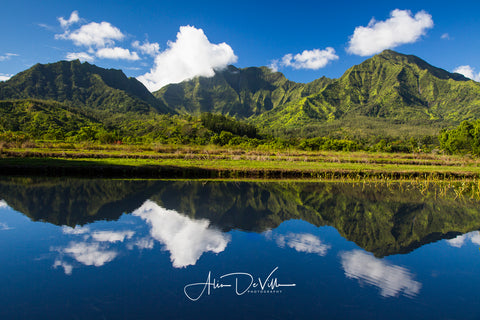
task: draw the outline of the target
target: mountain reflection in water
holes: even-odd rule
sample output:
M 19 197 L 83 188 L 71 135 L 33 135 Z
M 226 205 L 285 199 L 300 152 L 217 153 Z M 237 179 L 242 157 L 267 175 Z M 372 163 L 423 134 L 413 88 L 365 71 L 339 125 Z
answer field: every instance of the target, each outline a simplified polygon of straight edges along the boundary
M 203 182 L 102 180 L 50 179 L 32 178 L 26 179 L 4 178 L 0 183 L 0 206 L 8 205 L 35 221 L 44 221 L 59 225 L 78 226 L 101 220 L 117 220 L 125 212 L 139 216 L 151 225 L 151 237 L 163 243 L 171 253 L 172 262 L 179 267 L 189 265 L 204 251 L 221 252 L 230 241 L 217 230 L 228 231 L 234 229 L 258 232 L 274 229 L 284 221 L 292 219 L 299 219 L 317 226 L 334 226 L 342 236 L 378 257 L 401 253 L 407 253 L 426 244 L 480 229 L 480 202 L 468 196 L 459 198 L 455 185 L 430 184 L 426 185 L 408 183 L 370 184 L 361 183 L 257 182 Z M 316 244 L 316 239 L 304 239 L 288 236 L 284 239 L 275 239 L 287 246 L 308 247 Z M 469 195 L 469 191 L 464 182 L 460 187 Z M 326 249 L 317 244 L 320 255 Z M 172 230 L 162 226 L 170 222 Z M 169 232 L 176 233 L 172 240 Z M 198 238 L 193 241 L 192 235 Z
M 243 319 L 248 313 L 253 318 L 346 318 L 369 319 L 373 317 L 398 319 L 413 318 L 476 318 L 480 305 L 474 296 L 479 285 L 480 205 L 467 185 L 426 185 L 411 183 L 395 183 L 227 182 L 144 181 L 20 178 L 2 178 L 0 185 L 0 270 L 5 276 L 0 278 L 0 301 L 5 307 L 0 312 L 1 319 L 18 318 L 18 310 L 22 310 L 23 318 L 41 319 L 62 318 L 126 318 L 153 319 L 160 313 L 167 318 L 222 318 Z M 241 275 L 242 286 L 249 286 L 248 278 L 258 286 L 240 296 L 235 292 L 236 276 L 222 277 L 231 273 Z M 192 283 L 200 300 L 193 302 L 185 296 L 184 287 Z M 288 287 L 275 287 L 275 284 L 292 284 Z M 261 290 L 260 285 L 274 290 Z

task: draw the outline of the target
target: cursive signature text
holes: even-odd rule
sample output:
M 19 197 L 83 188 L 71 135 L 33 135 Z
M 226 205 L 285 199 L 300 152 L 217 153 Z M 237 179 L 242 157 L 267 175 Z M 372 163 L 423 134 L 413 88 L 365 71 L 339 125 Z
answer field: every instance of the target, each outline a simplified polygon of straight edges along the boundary
M 212 278 L 211 271 L 209 271 L 205 282 L 187 284 L 184 288 L 184 292 L 187 298 L 193 301 L 197 301 L 205 294 L 210 295 L 213 290 L 229 288 L 233 288 L 236 295 L 240 296 L 248 292 L 252 289 L 256 292 L 263 292 L 266 290 L 274 291 L 282 287 L 293 287 L 297 284 L 285 284 L 279 283 L 278 278 L 274 277 L 274 273 L 279 269 L 276 266 L 263 280 L 259 276 L 256 281 L 252 274 L 243 272 L 235 272 L 222 275 L 218 278 Z

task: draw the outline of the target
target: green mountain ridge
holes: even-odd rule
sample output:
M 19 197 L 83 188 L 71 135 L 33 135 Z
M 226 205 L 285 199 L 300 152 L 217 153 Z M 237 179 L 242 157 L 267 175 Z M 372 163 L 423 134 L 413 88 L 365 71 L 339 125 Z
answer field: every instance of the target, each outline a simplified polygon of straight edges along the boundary
M 229 65 L 225 70 L 217 71 L 213 77 L 199 77 L 176 84 L 169 84 L 153 94 L 172 109 L 182 113 L 198 115 L 203 112 L 209 112 L 245 118 L 263 113 L 284 104 L 310 95 L 319 91 L 333 80 L 323 77 L 307 84 L 297 83 L 290 81 L 280 72 L 274 72 L 267 67 L 252 67 L 241 69 Z
M 449 72 L 432 66 L 418 57 L 400 54 L 389 49 L 349 69 L 338 79 L 331 82 L 321 91 L 305 98 L 282 105 L 267 112 L 251 120 L 260 125 L 270 127 L 297 127 L 308 124 L 317 123 L 325 123 L 354 118 L 367 118 L 399 124 L 418 121 L 422 121 L 424 125 L 428 125 L 443 122 L 447 124 L 457 124 L 464 120 L 480 118 L 480 84 L 466 78 L 459 74 Z
M 0 83 L 0 100 L 15 99 L 29 99 L 54 100 L 74 107 L 87 108 L 97 111 L 105 111 L 117 113 L 133 112 L 146 113 L 151 111 L 163 113 L 173 112 L 156 98 L 135 78 L 127 78 L 121 70 L 101 68 L 86 62 L 82 63 L 78 60 L 73 61 L 64 61 L 48 64 L 37 64 L 29 69 L 19 73 L 7 81 Z
M 152 122 L 155 114 L 179 114 L 186 117 L 199 116 L 205 112 L 227 115 L 246 121 L 262 129 L 262 134 L 271 134 L 277 137 L 299 137 L 308 138 L 326 136 L 337 139 L 348 139 L 377 144 L 379 139 L 396 140 L 420 139 L 436 137 L 442 129 L 458 125 L 461 121 L 480 119 L 480 84 L 459 74 L 449 72 L 431 65 L 418 57 L 387 50 L 349 69 L 338 79 L 321 78 L 306 84 L 290 81 L 283 74 L 264 67 L 237 68 L 233 66 L 217 71 L 212 78 L 199 77 L 176 84 L 170 84 L 152 94 L 138 80 L 126 77 L 123 71 L 103 68 L 77 61 L 62 61 L 50 64 L 38 64 L 16 75 L 6 82 L 0 82 L 0 100 L 45 100 L 42 105 L 49 105 L 50 111 L 48 116 L 28 115 L 27 120 L 52 122 L 38 127 L 59 127 L 64 121 L 54 117 L 52 101 L 62 103 L 58 113 L 64 114 L 65 107 L 75 108 L 81 111 L 76 118 L 79 122 L 76 127 L 80 127 L 91 120 L 111 131 L 117 130 L 120 134 L 135 121 L 135 128 L 145 127 L 142 122 Z M 13 119 L 11 115 L 3 120 L 3 130 L 14 130 L 26 115 L 15 113 L 20 119 Z M 147 125 L 154 131 L 155 126 Z M 152 132 L 152 137 L 157 136 L 156 132 Z

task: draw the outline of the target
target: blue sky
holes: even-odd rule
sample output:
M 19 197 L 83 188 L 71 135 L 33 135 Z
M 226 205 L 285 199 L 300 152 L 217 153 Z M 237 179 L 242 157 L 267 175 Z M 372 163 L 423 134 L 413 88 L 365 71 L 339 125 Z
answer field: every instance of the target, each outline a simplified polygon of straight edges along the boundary
M 122 69 L 127 75 L 137 77 L 153 91 L 170 82 L 175 82 L 198 74 L 209 76 L 213 70 L 230 63 L 240 67 L 271 65 L 293 81 L 307 82 L 323 76 L 338 78 L 350 67 L 387 48 L 403 53 L 417 55 L 432 64 L 450 71 L 457 70 L 480 81 L 480 21 L 477 17 L 480 10 L 479 1 L 342 1 L 298 1 L 292 2 L 249 0 L 239 2 L 215 1 L 53 1 L 36 1 L 18 0 L 2 2 L 0 57 L 0 79 L 5 79 L 37 63 L 48 63 L 77 57 L 102 67 Z

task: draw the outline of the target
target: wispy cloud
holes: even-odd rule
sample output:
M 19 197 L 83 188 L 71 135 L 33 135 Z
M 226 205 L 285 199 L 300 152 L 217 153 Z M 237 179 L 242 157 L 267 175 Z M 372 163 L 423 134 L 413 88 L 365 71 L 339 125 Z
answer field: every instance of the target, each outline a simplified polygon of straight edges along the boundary
M 480 82 L 480 72 L 478 73 L 476 73 L 474 68 L 468 65 L 463 65 L 458 67 L 453 71 L 453 72 L 461 74 L 468 78 L 469 78 L 475 81 Z
M 441 35 L 441 39 L 448 40 L 450 40 L 451 39 L 449 33 L 445 33 Z
M 212 77 L 215 73 L 215 70 L 223 69 L 229 64 L 237 62 L 237 57 L 234 53 L 233 49 L 226 43 L 214 44 L 210 42 L 202 29 L 198 29 L 192 26 L 181 26 L 175 42 L 168 42 L 168 48 L 156 55 L 153 68 L 147 73 L 137 78 L 151 91 L 155 91 L 168 84 L 173 83 L 177 83 L 198 76 Z
M 10 227 L 5 223 L 3 222 L 0 222 L 0 231 L 9 230 L 14 229 Z
M 267 235 L 267 238 L 270 237 L 274 238 L 278 246 L 282 248 L 286 246 L 294 249 L 299 252 L 312 253 L 317 254 L 320 256 L 325 256 L 331 247 L 330 245 L 324 243 L 317 237 L 311 234 L 307 233 L 303 233 L 297 234 L 293 233 L 289 233 L 286 235 Z
M 0 55 L 0 61 L 4 61 L 9 60 L 13 57 L 19 56 L 17 55 L 19 54 L 9 53 L 5 53 L 4 55 Z
M 285 55 L 282 59 L 278 60 L 274 60 L 270 66 L 270 68 L 276 71 L 281 67 L 291 67 L 295 69 L 306 69 L 317 70 L 326 66 L 329 62 L 340 59 L 335 53 L 335 49 L 328 47 L 323 50 L 317 49 L 309 50 L 305 50 L 301 53 L 295 54 L 296 55 L 290 54 Z
M 347 277 L 359 280 L 364 281 L 381 289 L 381 295 L 385 297 L 390 297 L 397 296 L 401 292 L 407 296 L 412 297 L 418 294 L 422 286 L 419 282 L 413 280 L 413 275 L 406 269 L 402 267 L 394 265 L 376 258 L 371 255 L 359 250 L 340 253 L 341 263 Z
M 413 16 L 409 10 L 403 10 L 395 9 L 390 14 L 390 18 L 384 21 L 377 21 L 373 18 L 366 27 L 362 26 L 356 27 L 353 34 L 350 38 L 349 44 L 347 51 L 350 53 L 362 56 L 367 56 L 375 54 L 387 49 L 391 49 L 403 44 L 412 43 L 416 42 L 421 36 L 425 35 L 428 29 L 432 28 L 434 24 L 431 15 L 424 11 L 420 11 Z

